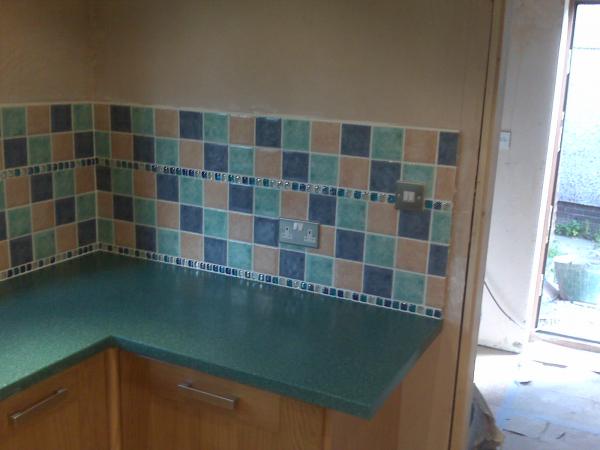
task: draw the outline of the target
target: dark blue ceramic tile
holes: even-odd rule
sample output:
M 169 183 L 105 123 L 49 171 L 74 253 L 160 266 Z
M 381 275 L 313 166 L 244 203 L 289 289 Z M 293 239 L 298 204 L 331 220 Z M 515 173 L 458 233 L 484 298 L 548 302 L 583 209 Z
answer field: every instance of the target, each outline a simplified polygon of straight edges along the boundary
M 133 222 L 133 201 L 131 197 L 127 196 L 117 195 L 113 195 L 113 215 L 114 219 L 116 219 Z
M 31 198 L 32 202 L 37 202 L 47 200 L 53 198 L 53 191 L 52 174 L 48 172 L 47 174 L 35 175 L 31 177 Z
M 204 143 L 204 168 L 208 170 L 220 172 L 228 172 L 228 149 L 227 145 L 216 144 L 212 143 Z
M 55 201 L 55 209 L 56 225 L 59 225 L 71 223 L 75 221 L 75 201 L 74 197 L 67 197 L 69 198 L 60 199 Z
M 341 153 L 346 155 L 366 157 L 369 157 L 370 151 L 370 147 L 371 127 L 363 125 L 343 124 L 342 126 Z
M 254 243 L 277 247 L 279 242 L 279 219 L 271 219 L 254 216 Z
M 391 193 L 395 193 L 396 189 L 396 182 L 400 179 L 401 163 L 372 160 L 371 162 L 370 183 L 370 189 L 373 191 Z
M 184 205 L 180 205 L 180 230 L 187 231 L 200 234 L 202 233 L 203 217 L 203 211 L 201 207 L 192 206 Z
M 180 137 L 185 139 L 202 140 L 203 136 L 203 116 L 201 112 L 187 111 L 179 111 L 180 127 Z
M 157 174 L 157 199 L 164 200 L 176 202 L 179 201 L 179 188 L 178 177 L 175 175 Z
M 339 229 L 336 231 L 336 257 L 356 261 L 363 261 L 364 237 L 364 233 Z
M 336 221 L 336 196 L 331 196 L 316 194 L 310 194 L 309 201 L 309 220 L 312 221 L 317 222 L 323 225 L 329 225 L 334 226 Z
M 75 149 L 75 158 L 89 158 L 94 156 L 94 141 L 92 132 L 81 132 L 79 133 L 75 133 L 74 137 Z
M 425 240 L 429 240 L 429 232 L 431 217 L 431 210 L 425 210 L 423 211 L 401 211 L 399 215 L 398 236 L 416 239 Z
M 363 281 L 364 291 L 369 294 L 388 298 L 391 297 L 393 270 L 366 265 L 364 267 L 364 277 Z
M 458 133 L 446 132 L 441 132 L 439 137 L 438 156 L 438 164 L 456 166 L 457 160 L 458 144 L 458 140 L 459 136 Z
M 92 219 L 82 222 L 78 223 L 78 240 L 79 246 L 83 246 L 91 244 L 96 241 L 96 219 Z
M 295 152 L 283 151 L 283 179 L 296 181 L 307 182 L 308 180 L 309 154 L 305 152 Z
M 256 117 L 256 145 L 262 147 L 274 147 L 278 148 L 281 147 L 281 119 L 265 117 Z
M 32 261 L 33 257 L 32 240 L 31 235 L 27 235 L 10 241 L 11 266 L 13 267 L 22 265 Z
M 135 135 L 133 143 L 134 143 L 134 160 L 144 162 L 155 162 L 154 142 L 154 138 L 150 137 L 143 136 L 139 136 Z
M 63 132 L 72 130 L 71 105 L 51 105 L 51 128 L 52 132 Z
M 253 194 L 254 190 L 252 187 L 236 185 L 231 184 L 229 188 L 229 210 L 247 213 L 252 213 L 253 209 Z
M 300 280 L 304 280 L 305 272 L 305 254 L 303 253 L 285 250 L 280 250 L 279 271 L 279 275 L 286 277 Z
M 142 250 L 154 252 L 156 251 L 156 229 L 153 227 L 138 225 L 137 224 L 135 229 L 136 233 L 136 248 Z
M 0 211 L 0 241 L 2 241 L 6 240 L 7 236 L 6 221 L 6 216 L 4 211 Z
M 204 257 L 205 261 L 210 263 L 222 265 L 226 265 L 227 257 L 227 241 L 223 240 L 206 237 L 204 239 Z
M 98 190 L 111 192 L 111 186 L 111 172 L 110 168 L 102 166 L 96 166 L 96 185 Z
M 12 168 L 22 166 L 26 166 L 28 161 L 27 154 L 27 142 L 26 138 L 18 138 L 14 139 L 8 139 L 4 140 L 4 159 L 6 168 Z
M 130 107 L 127 106 L 111 105 L 110 109 L 111 119 L 111 131 L 127 132 L 131 132 L 131 114 Z
M 431 275 L 446 276 L 447 271 L 448 255 L 448 247 L 442 245 L 430 244 L 429 256 L 428 273 Z

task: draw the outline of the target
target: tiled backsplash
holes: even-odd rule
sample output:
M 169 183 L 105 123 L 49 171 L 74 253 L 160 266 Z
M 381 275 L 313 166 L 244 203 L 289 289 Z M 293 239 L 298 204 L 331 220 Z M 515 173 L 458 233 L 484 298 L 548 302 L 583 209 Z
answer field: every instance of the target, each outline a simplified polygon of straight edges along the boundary
M 227 114 L 118 105 L 78 104 L 2 108 L 3 164 L 1 209 L 8 218 L 0 217 L 0 270 L 69 250 L 90 251 L 98 240 L 103 250 L 115 251 L 305 289 L 435 316 L 440 311 L 415 305 L 443 306 L 459 134 L 447 131 L 410 129 L 386 126 Z M 278 243 L 278 219 L 282 217 L 320 222 L 320 248 L 310 249 Z M 397 179 L 424 184 L 427 201 L 424 212 L 396 211 L 394 190 Z M 39 209 L 52 213 L 41 228 Z M 70 233 L 69 245 L 63 245 L 65 233 Z

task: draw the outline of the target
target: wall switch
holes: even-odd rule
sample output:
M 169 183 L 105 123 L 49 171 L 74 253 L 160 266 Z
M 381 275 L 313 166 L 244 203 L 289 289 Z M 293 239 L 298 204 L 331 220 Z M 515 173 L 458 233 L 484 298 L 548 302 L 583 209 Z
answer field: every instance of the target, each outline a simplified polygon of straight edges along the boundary
M 396 209 L 412 211 L 422 211 L 424 206 L 424 185 L 411 183 L 402 182 L 398 181 L 396 185 Z
M 290 244 L 307 247 L 317 248 L 319 240 L 319 225 L 318 223 L 289 219 L 281 218 L 279 222 L 279 242 L 282 243 Z
M 502 151 L 507 151 L 510 149 L 511 143 L 511 131 L 505 130 L 501 130 L 499 136 L 499 150 Z

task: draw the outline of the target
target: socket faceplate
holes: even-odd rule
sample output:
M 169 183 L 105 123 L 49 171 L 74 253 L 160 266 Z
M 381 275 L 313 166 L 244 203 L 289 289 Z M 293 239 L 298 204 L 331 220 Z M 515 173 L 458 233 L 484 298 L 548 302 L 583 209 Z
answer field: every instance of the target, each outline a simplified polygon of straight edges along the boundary
M 319 240 L 319 224 L 312 222 L 281 218 L 279 222 L 279 242 L 284 243 L 307 247 L 317 248 Z

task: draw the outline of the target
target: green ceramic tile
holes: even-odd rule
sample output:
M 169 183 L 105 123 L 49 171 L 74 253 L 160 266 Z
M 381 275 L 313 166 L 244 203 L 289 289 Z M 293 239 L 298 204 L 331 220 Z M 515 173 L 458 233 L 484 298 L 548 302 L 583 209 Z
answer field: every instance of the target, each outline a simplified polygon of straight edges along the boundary
M 40 136 L 34 136 L 28 138 L 28 149 L 30 164 L 34 165 L 37 164 L 41 164 L 51 162 L 51 141 L 49 135 L 42 135 Z
M 110 220 L 98 219 L 98 233 L 99 241 L 103 243 L 109 244 L 113 244 L 113 235 L 114 237 L 113 228 L 113 222 Z
M 26 135 L 26 111 L 24 107 L 8 107 L 2 109 L 2 129 L 3 137 L 9 137 L 22 136 Z
M 178 166 L 179 164 L 179 143 L 177 139 L 156 138 L 156 162 L 159 164 Z
M 94 133 L 95 145 L 95 152 L 96 156 L 104 158 L 110 158 L 111 154 L 111 149 L 110 144 L 109 133 L 99 131 Z
M 4 210 L 5 208 L 5 192 L 4 181 L 2 180 L 0 180 L 0 211 Z
M 95 217 L 96 213 L 96 201 L 94 193 L 89 193 L 77 197 L 77 220 L 82 221 L 90 219 Z
M 367 202 L 363 201 L 346 198 L 339 198 L 337 204 L 336 222 L 339 227 L 357 230 L 364 230 L 365 226 L 366 212 L 366 208 Z
M 302 120 L 291 120 L 283 120 L 283 148 L 293 150 L 308 151 L 309 146 L 310 122 Z
M 313 153 L 310 157 L 310 182 L 313 183 L 335 185 L 337 185 L 338 171 L 338 156 L 322 155 Z
M 180 202 L 182 203 L 191 204 L 199 206 L 202 206 L 203 200 L 203 183 L 201 179 L 198 178 L 182 177 L 180 179 Z
M 333 258 L 331 258 L 309 254 L 306 258 L 307 263 L 306 270 L 306 280 L 310 282 L 325 285 L 331 285 L 333 277 Z
M 433 211 L 433 216 L 431 236 L 431 240 L 437 242 L 448 244 L 450 242 L 451 224 L 451 213 L 447 211 Z
M 112 189 L 114 193 L 128 195 L 132 195 L 132 170 L 121 168 L 112 168 L 111 171 Z
M 76 104 L 72 105 L 73 125 L 74 131 L 85 131 L 93 129 L 92 109 L 90 104 Z
M 72 196 L 74 195 L 74 174 L 73 170 L 65 170 L 63 171 L 58 171 L 54 173 L 54 197 L 57 198 Z
M 154 113 L 152 108 L 133 107 L 131 111 L 132 117 L 132 132 L 135 134 L 150 135 L 154 135 Z
M 54 230 L 48 230 L 35 234 L 33 237 L 33 242 L 35 259 L 41 259 L 49 257 L 56 254 L 55 247 L 55 239 Z
M 204 135 L 204 140 L 209 142 L 228 143 L 229 139 L 229 122 L 227 114 L 211 113 L 204 113 L 203 117 Z
M 404 131 L 402 128 L 380 127 L 373 127 L 372 158 L 398 161 L 402 160 L 403 150 Z
M 425 198 L 432 198 L 433 194 L 434 172 L 434 167 L 425 165 L 405 163 L 403 167 L 403 174 L 402 178 L 404 181 L 422 184 L 425 184 Z
M 156 224 L 156 204 L 155 200 L 144 199 L 140 198 L 135 198 L 134 203 L 134 207 L 135 221 L 137 224 L 152 225 L 152 226 Z
M 254 175 L 254 149 L 249 147 L 230 146 L 229 151 L 229 171 L 232 173 L 244 175 Z
M 9 210 L 7 214 L 8 218 L 8 224 L 9 236 L 11 239 L 17 237 L 31 233 L 31 217 L 30 206 Z
M 365 263 L 382 266 L 391 267 L 394 265 L 394 257 L 395 239 L 392 237 L 368 234 L 366 240 Z
M 394 288 L 393 297 L 396 299 L 420 304 L 424 302 L 425 284 L 425 276 L 423 275 L 400 271 L 396 271 L 394 277 Z
M 279 217 L 280 213 L 280 191 L 276 189 L 262 188 L 255 188 L 255 200 L 254 211 L 255 215 L 271 217 Z
M 252 245 L 238 242 L 228 241 L 228 264 L 229 266 L 247 270 L 252 270 Z
M 174 256 L 179 256 L 180 252 L 180 236 L 178 231 L 171 230 L 165 229 L 158 229 L 157 242 L 158 242 L 157 247 L 159 253 L 167 254 Z
M 204 215 L 203 219 L 204 223 L 204 234 L 208 236 L 222 238 L 226 239 L 228 234 L 228 213 L 218 210 L 208 209 L 204 209 Z

